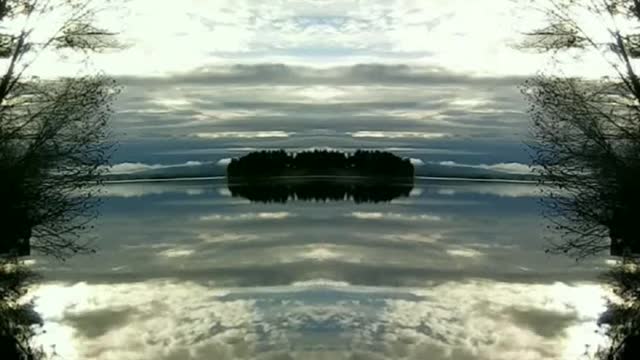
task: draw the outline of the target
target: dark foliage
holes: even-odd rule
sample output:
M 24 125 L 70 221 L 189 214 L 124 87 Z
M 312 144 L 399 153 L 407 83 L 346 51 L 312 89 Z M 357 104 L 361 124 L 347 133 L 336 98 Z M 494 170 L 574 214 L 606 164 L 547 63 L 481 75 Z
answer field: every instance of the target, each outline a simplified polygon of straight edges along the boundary
M 562 241 L 556 242 L 551 250 L 562 252 L 581 258 L 609 249 L 616 255 L 640 253 L 640 243 L 635 222 L 640 211 L 640 132 L 640 127 L 634 125 L 638 113 L 624 104 L 625 100 L 618 97 L 620 88 L 614 84 L 602 81 L 589 82 L 568 78 L 539 76 L 526 83 L 527 96 L 531 103 L 530 113 L 533 121 L 533 136 L 535 140 L 530 144 L 540 183 L 547 196 L 542 200 L 545 205 L 547 217 L 561 236 Z
M 610 346 L 601 350 L 599 355 L 602 359 L 611 360 L 640 359 L 640 259 L 629 259 L 606 274 L 605 278 L 614 290 L 618 298 L 615 302 L 610 302 L 607 312 L 601 316 L 600 322 L 608 327 L 606 332 L 611 341 Z
M 112 97 L 112 82 L 107 78 L 93 77 L 92 78 L 66 79 L 53 82 L 23 84 L 21 93 L 12 104 L 0 107 L 0 174 L 0 196 L 3 200 L 0 222 L 3 232 L 0 244 L 0 250 L 5 250 L 17 245 L 18 250 L 28 247 L 28 240 L 34 235 L 33 248 L 43 253 L 61 257 L 88 250 L 87 242 L 80 239 L 89 222 L 95 215 L 97 185 L 101 182 L 101 175 L 108 160 L 112 145 L 106 125 L 111 112 L 109 104 Z M 24 251 L 17 252 L 23 256 Z
M 526 48 L 552 53 L 557 61 L 564 50 L 574 49 L 596 56 L 608 64 L 611 75 L 590 81 L 557 75 L 540 75 L 525 84 L 524 91 L 531 104 L 530 112 L 533 119 L 533 157 L 540 176 L 540 181 L 548 195 L 544 202 L 554 229 L 561 233 L 561 241 L 555 243 L 551 250 L 563 252 L 581 258 L 609 249 L 612 255 L 622 256 L 622 264 L 606 275 L 619 300 L 611 303 L 608 311 L 602 318 L 611 345 L 599 350 L 598 358 L 609 360 L 640 359 L 640 274 L 639 270 L 640 239 L 636 222 L 640 210 L 640 81 L 636 69 L 640 48 L 639 38 L 640 0 L 553 0 L 548 1 L 536 1 L 544 4 L 548 20 L 548 25 L 531 33 Z
M 235 183 L 230 181 L 228 187 L 233 196 L 243 197 L 254 202 L 271 203 L 283 203 L 296 200 L 321 202 L 332 201 L 352 201 L 356 203 L 370 203 L 389 202 L 396 198 L 409 196 L 413 188 L 413 183 L 407 182 L 388 182 L 361 180 L 317 179 L 292 180 L 281 179 L 276 181 L 259 181 Z
M 22 296 L 26 293 L 28 286 L 35 280 L 35 275 L 27 268 L 14 259 L 0 259 L 0 353 L 3 359 L 27 360 L 43 358 L 42 350 L 32 347 L 31 339 L 42 321 L 32 308 L 32 304 L 21 301 Z
M 29 75 L 29 70 L 43 52 L 63 49 L 84 52 L 98 51 L 113 46 L 111 34 L 92 26 L 94 12 L 91 0 L 0 0 L 0 57 L 5 65 L 0 76 L 0 229 L 0 358 L 8 360 L 28 360 L 43 357 L 42 351 L 33 348 L 31 342 L 40 321 L 30 305 L 22 299 L 35 275 L 16 258 L 30 253 L 32 248 L 48 255 L 64 258 L 80 251 L 90 251 L 83 236 L 89 221 L 95 216 L 96 194 L 102 172 L 108 160 L 111 147 L 107 122 L 111 112 L 110 103 L 117 90 L 111 80 L 103 76 L 91 76 L 45 80 Z
M 414 168 L 410 161 L 399 157 L 388 152 L 374 151 L 363 151 L 359 150 L 352 154 L 334 151 L 311 151 L 289 154 L 283 150 L 263 151 L 250 153 L 238 159 L 233 159 L 227 168 L 228 177 L 268 177 L 291 176 L 355 176 L 378 177 L 414 177 Z
M 112 80 L 103 76 L 91 76 L 43 80 L 26 74 L 39 53 L 62 48 L 84 52 L 97 51 L 114 45 L 111 34 L 92 25 L 94 12 L 90 1 L 82 0 L 39 1 L 35 0 L 0 0 L 0 25 L 21 18 L 31 19 L 23 27 L 3 26 L 0 32 L 0 55 L 7 63 L 7 69 L 0 78 L 0 182 L 0 226 L 3 230 L 0 239 L 0 254 L 27 255 L 32 248 L 46 254 L 64 258 L 78 252 L 89 251 L 88 242 L 82 237 L 90 221 L 95 215 L 97 185 L 101 182 L 100 176 L 107 164 L 112 146 L 107 125 L 111 110 L 110 104 L 117 90 Z M 53 18 L 61 20 L 46 38 L 45 32 L 36 38 L 33 34 L 39 25 L 49 22 Z
M 558 75 L 539 75 L 527 82 L 523 90 L 531 105 L 533 139 L 530 145 L 533 151 L 533 161 L 538 170 L 540 181 L 548 195 L 544 201 L 552 227 L 561 234 L 562 241 L 556 242 L 550 250 L 567 253 L 580 259 L 608 249 L 615 255 L 640 254 L 640 244 L 634 224 L 640 209 L 640 188 L 637 183 L 640 173 L 640 81 L 636 73 L 633 59 L 638 56 L 638 35 L 630 27 L 618 28 L 620 22 L 637 23 L 640 19 L 638 10 L 640 2 L 633 0 L 580 1 L 570 0 L 552 0 L 546 9 L 549 20 L 548 26 L 530 33 L 527 48 L 543 51 L 551 51 L 556 57 L 564 50 L 575 49 L 601 57 L 616 76 L 605 77 L 595 80 L 586 80 Z

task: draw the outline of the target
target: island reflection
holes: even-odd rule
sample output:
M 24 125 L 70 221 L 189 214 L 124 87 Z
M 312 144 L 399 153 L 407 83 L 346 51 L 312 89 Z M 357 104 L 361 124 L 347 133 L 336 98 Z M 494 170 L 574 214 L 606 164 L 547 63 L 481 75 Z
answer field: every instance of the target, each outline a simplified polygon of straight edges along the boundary
M 310 201 L 317 202 L 340 201 L 351 201 L 357 203 L 375 203 L 390 202 L 396 198 L 409 197 L 414 187 L 412 179 L 395 182 L 385 182 L 377 180 L 358 178 L 314 177 L 304 177 L 302 178 L 284 178 L 276 180 L 248 181 L 240 182 L 229 180 L 228 188 L 232 196 L 245 198 L 253 202 L 268 203 L 286 203 L 290 201 Z

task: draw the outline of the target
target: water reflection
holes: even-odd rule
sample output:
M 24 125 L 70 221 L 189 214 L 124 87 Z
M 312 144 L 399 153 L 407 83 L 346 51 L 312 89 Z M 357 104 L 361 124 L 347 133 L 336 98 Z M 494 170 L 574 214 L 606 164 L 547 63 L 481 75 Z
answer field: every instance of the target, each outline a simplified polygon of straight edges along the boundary
M 42 302 L 37 310 L 46 314 L 47 332 L 41 340 L 46 343 L 63 344 L 56 351 L 66 359 L 212 359 L 425 359 L 537 359 L 574 359 L 584 352 L 584 343 L 596 344 L 599 340 L 595 332 L 595 314 L 603 308 L 602 291 L 593 285 L 531 285 L 485 281 L 454 281 L 416 288 L 361 287 L 317 280 L 283 287 L 223 288 L 191 282 L 153 281 L 129 284 L 100 285 L 78 284 L 71 286 L 50 285 L 40 288 L 37 293 L 41 298 L 58 299 L 54 302 Z
M 322 202 L 331 201 L 352 201 L 356 203 L 373 202 L 371 203 L 388 202 L 397 198 L 410 196 L 413 189 L 413 182 L 405 180 L 401 182 L 368 180 L 355 178 L 298 178 L 282 179 L 278 181 L 229 182 L 228 187 L 233 197 L 243 197 L 253 202 L 272 203 L 284 203 L 297 200 Z
M 45 283 L 33 291 L 47 331 L 39 340 L 43 345 L 56 344 L 56 352 L 66 359 L 425 359 L 575 359 L 585 352 L 585 345 L 601 341 L 595 332 L 597 315 L 605 308 L 604 290 L 595 284 L 596 275 L 607 266 L 603 258 L 577 264 L 567 258 L 544 255 L 544 239 L 533 189 L 522 183 L 505 197 L 503 184 L 416 181 L 411 196 L 384 203 L 342 201 L 321 203 L 302 201 L 251 203 L 230 197 L 225 180 L 197 182 L 134 184 L 118 184 L 106 194 L 97 230 L 100 238 L 97 256 L 73 258 L 65 265 L 38 258 L 32 266 L 45 275 Z

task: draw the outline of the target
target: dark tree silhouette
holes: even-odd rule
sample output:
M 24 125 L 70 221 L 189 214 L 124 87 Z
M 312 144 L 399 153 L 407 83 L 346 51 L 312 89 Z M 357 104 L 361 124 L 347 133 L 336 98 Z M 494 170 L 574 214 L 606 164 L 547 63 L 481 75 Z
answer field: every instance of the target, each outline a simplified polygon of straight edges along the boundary
M 593 80 L 541 74 L 526 82 L 523 91 L 531 105 L 533 139 L 531 143 L 534 163 L 540 176 L 540 182 L 548 196 L 544 201 L 554 228 L 562 234 L 562 241 L 554 243 L 551 250 L 568 253 L 579 258 L 608 249 L 616 255 L 640 253 L 640 244 L 634 222 L 640 210 L 640 188 L 637 181 L 640 171 L 640 84 L 632 60 L 639 52 L 638 34 L 625 34 L 614 25 L 622 18 L 639 23 L 638 1 L 586 1 L 556 0 L 548 11 L 550 25 L 531 34 L 527 46 L 542 51 L 553 50 L 557 56 L 563 49 L 578 48 L 595 53 L 607 61 L 616 76 Z M 601 30 L 610 37 L 605 40 L 591 32 L 596 20 L 602 25 Z M 591 13 L 590 18 L 577 13 Z M 587 27 L 582 21 L 590 22 Z
M 80 236 L 95 213 L 97 186 L 112 145 L 108 137 L 107 120 L 111 112 L 110 103 L 117 90 L 112 81 L 105 76 L 90 76 L 44 80 L 27 74 L 40 53 L 52 51 L 77 50 L 85 53 L 115 46 L 111 34 L 92 25 L 93 6 L 91 1 L 73 0 L 0 0 L 0 56 L 7 65 L 0 77 L 0 352 L 2 359 L 34 359 L 43 357 L 42 352 L 32 348 L 31 340 L 36 330 L 32 327 L 39 322 L 37 314 L 21 299 L 34 275 L 17 257 L 29 254 L 32 248 L 49 255 L 64 258 L 74 253 L 90 250 Z M 54 28 L 46 38 L 45 30 Z M 25 24 L 21 29 L 15 24 Z
M 261 181 L 237 182 L 230 181 L 228 187 L 232 195 L 248 199 L 254 202 L 271 203 L 284 203 L 297 200 L 322 202 L 333 201 L 352 201 L 356 203 L 370 203 L 389 202 L 396 198 L 409 196 L 413 188 L 413 181 L 396 182 L 363 180 L 325 179 L 285 179 Z
M 19 263 L 15 258 L 11 259 L 0 259 L 0 353 L 3 359 L 13 360 L 34 359 L 44 358 L 43 353 L 40 349 L 35 349 L 31 344 L 31 340 L 37 331 L 35 326 L 43 322 L 33 309 L 33 304 L 22 301 L 22 297 L 26 294 L 26 289 L 36 278 L 33 272 Z
M 610 360 L 617 360 L 636 359 L 640 358 L 640 275 L 638 271 L 640 259 L 628 259 L 623 263 L 616 266 L 605 275 L 605 279 L 612 287 L 618 297 L 617 301 L 609 303 L 608 310 L 600 317 L 600 323 L 607 325 L 606 334 L 612 340 L 610 345 L 600 350 L 599 355 L 601 359 Z
M 414 177 L 414 167 L 408 159 L 403 159 L 388 152 L 376 151 L 365 151 L 359 150 L 352 154 L 334 151 L 307 151 L 289 154 L 283 150 L 263 151 L 250 153 L 238 159 L 233 159 L 227 168 L 227 173 L 230 178 L 235 177 L 258 178 L 288 176 L 353 176 L 376 177 Z
M 14 252 L 20 255 L 29 254 L 31 243 L 34 249 L 62 258 L 77 252 L 89 250 L 86 242 L 81 240 L 80 234 L 94 214 L 95 194 L 112 145 L 108 138 L 107 120 L 111 112 L 110 103 L 117 90 L 112 80 L 103 76 L 91 76 L 44 80 L 25 74 L 39 53 L 65 48 L 82 51 L 97 51 L 113 45 L 110 34 L 91 25 L 93 12 L 89 1 L 69 0 L 54 1 L 22 0 L 0 0 L 0 24 L 17 19 L 28 19 L 26 27 L 8 33 L 5 26 L 0 36 L 0 55 L 6 58 L 8 65 L 4 74 L 0 79 L 0 164 L 1 230 L 0 253 Z M 59 12 L 70 15 L 45 39 L 32 37 L 34 26 L 48 22 L 50 16 L 59 17 Z
M 550 7 L 546 9 L 549 20 L 549 26 L 531 33 L 525 47 L 552 53 L 557 60 L 567 49 L 577 49 L 599 56 L 613 74 L 594 80 L 540 74 L 526 83 L 523 90 L 531 105 L 534 139 L 531 146 L 540 181 L 548 196 L 544 200 L 549 218 L 561 235 L 561 241 L 555 243 L 551 250 L 563 252 L 581 258 L 609 249 L 611 253 L 622 257 L 622 263 L 607 274 L 608 280 L 623 301 L 612 303 L 602 320 L 611 344 L 598 352 L 598 358 L 610 360 L 640 359 L 640 273 L 639 269 L 640 241 L 636 222 L 640 209 L 640 85 L 634 60 L 640 56 L 640 35 L 637 31 L 640 20 L 640 0 L 552 0 Z

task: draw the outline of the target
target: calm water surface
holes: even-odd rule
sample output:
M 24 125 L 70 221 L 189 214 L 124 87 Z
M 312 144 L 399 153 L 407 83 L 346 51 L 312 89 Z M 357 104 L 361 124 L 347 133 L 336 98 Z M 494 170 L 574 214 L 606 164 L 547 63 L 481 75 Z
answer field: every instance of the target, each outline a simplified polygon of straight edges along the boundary
M 224 180 L 195 181 L 109 184 L 105 189 L 102 215 L 97 222 L 96 255 L 77 257 L 65 263 L 37 258 L 32 266 L 45 275 L 43 284 L 32 291 L 48 331 L 39 338 L 48 350 L 53 346 L 62 359 L 526 359 L 575 359 L 585 352 L 585 344 L 597 344 L 597 314 L 604 310 L 606 292 L 596 284 L 596 276 L 608 266 L 604 258 L 583 263 L 544 254 L 545 238 L 534 186 L 528 184 L 419 180 L 410 192 L 389 202 L 309 201 L 290 199 L 285 203 L 265 203 L 232 196 Z

